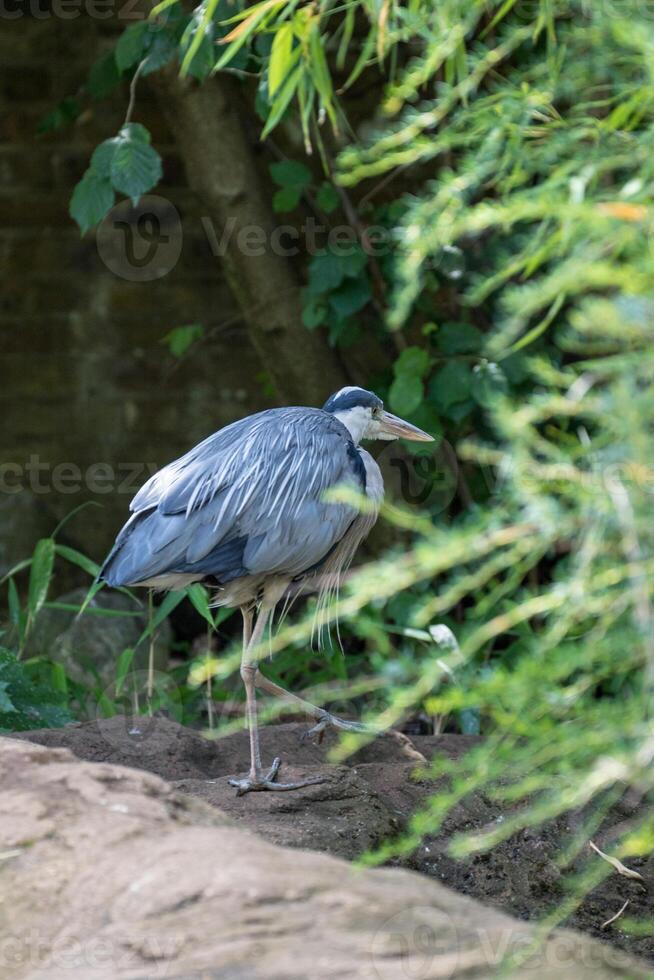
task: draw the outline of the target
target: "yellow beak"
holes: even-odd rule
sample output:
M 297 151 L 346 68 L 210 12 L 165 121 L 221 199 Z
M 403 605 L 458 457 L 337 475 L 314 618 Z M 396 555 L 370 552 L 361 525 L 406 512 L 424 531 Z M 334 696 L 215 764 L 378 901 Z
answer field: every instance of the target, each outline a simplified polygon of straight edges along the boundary
M 402 438 L 413 441 L 428 442 L 435 441 L 433 437 L 424 431 L 417 427 L 388 412 L 383 412 L 379 420 L 380 426 L 380 430 L 384 433 L 396 438 Z

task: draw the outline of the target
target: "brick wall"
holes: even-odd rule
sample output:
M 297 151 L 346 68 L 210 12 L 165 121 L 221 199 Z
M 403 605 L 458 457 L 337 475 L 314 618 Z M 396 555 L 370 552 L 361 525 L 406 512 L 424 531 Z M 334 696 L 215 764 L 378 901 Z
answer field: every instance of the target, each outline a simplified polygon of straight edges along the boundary
M 98 142 L 118 132 L 129 96 L 124 85 L 107 100 L 93 104 L 72 126 L 39 136 L 38 123 L 63 97 L 76 94 L 96 58 L 111 46 L 113 27 L 84 13 L 67 21 L 29 0 L 18 18 L 5 16 L 14 10 L 6 0 L 0 20 L 0 262 L 3 272 L 0 313 L 2 367 L 0 460 L 22 467 L 34 455 L 47 469 L 40 469 L 36 483 L 39 503 L 60 518 L 84 499 L 96 499 L 104 508 L 83 511 L 70 527 L 75 540 L 97 559 L 103 554 L 126 511 L 130 493 L 99 491 L 97 482 L 87 480 L 87 468 L 101 462 L 125 469 L 127 464 L 164 463 L 227 421 L 266 404 L 257 377 L 262 368 L 247 342 L 200 221 L 201 207 L 184 183 L 183 170 L 161 116 L 144 83 L 139 85 L 134 119 L 147 125 L 164 160 L 164 182 L 155 193 L 173 204 L 181 219 L 182 243 L 180 259 L 164 277 L 149 282 L 131 281 L 109 268 L 99 255 L 94 233 L 81 238 L 67 211 L 70 195 Z M 160 339 L 171 329 L 187 323 L 202 323 L 210 338 L 177 363 Z M 0 538 L 10 535 L 13 505 L 0 507 Z M 35 486 L 34 473 L 18 476 L 13 468 L 4 483 Z M 74 467 L 82 473 L 81 487 L 75 490 Z

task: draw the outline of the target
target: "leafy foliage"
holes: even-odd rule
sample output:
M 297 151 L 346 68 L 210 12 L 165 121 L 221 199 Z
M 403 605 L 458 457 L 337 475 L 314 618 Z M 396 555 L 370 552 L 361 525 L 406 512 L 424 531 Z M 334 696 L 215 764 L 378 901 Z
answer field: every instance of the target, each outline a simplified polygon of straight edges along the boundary
M 19 661 L 14 652 L 0 646 L 0 731 L 21 731 L 43 727 L 61 727 L 74 719 L 65 704 L 65 695 L 51 684 L 46 684 L 43 680 L 35 678 L 33 666 Z
M 162 174 L 161 158 L 150 144 L 150 134 L 144 126 L 136 123 L 126 123 L 115 138 L 104 141 L 94 151 L 89 168 L 75 189 L 69 211 L 80 227 L 82 234 L 99 222 L 113 205 L 116 191 L 132 198 L 134 204 L 158 183 Z
M 355 686 L 336 655 L 320 680 L 341 679 L 343 696 L 368 696 L 369 713 L 380 725 L 398 723 L 411 709 L 459 731 L 482 732 L 487 738 L 456 769 L 440 758 L 431 772 L 449 777 L 449 789 L 414 820 L 405 850 L 438 825 L 450 807 L 480 786 L 516 812 L 480 836 L 452 842 L 456 854 L 486 849 L 521 827 L 593 802 L 598 822 L 627 785 L 652 800 L 653 584 L 651 502 L 654 256 L 651 251 L 654 83 L 651 70 L 651 27 L 645 11 L 578 2 L 519 4 L 462 0 L 436 5 L 425 0 L 357 0 L 344 4 L 270 0 L 241 5 L 205 0 L 189 17 L 174 0 L 163 0 L 152 23 L 120 41 L 114 65 L 98 69 L 96 85 L 149 59 L 158 31 L 173 32 L 183 71 L 200 80 L 214 70 L 255 75 L 262 139 L 277 128 L 308 157 L 272 163 L 275 211 L 286 214 L 305 207 L 346 216 L 352 235 L 346 248 L 329 243 L 307 257 L 302 319 L 308 330 L 325 330 L 330 343 L 344 347 L 365 336 L 392 352 L 374 385 L 394 411 L 458 444 L 458 496 L 449 511 L 427 517 L 388 508 L 388 516 L 415 535 L 415 546 L 365 568 L 352 578 L 339 611 L 350 622 L 348 645 L 357 649 Z M 102 147 L 75 208 L 77 221 L 90 228 L 111 193 L 142 194 L 146 179 L 116 186 Z M 381 96 L 354 140 L 348 98 L 363 79 Z M 641 853 L 654 847 L 654 822 L 625 827 L 617 853 Z M 207 658 L 198 665 L 196 683 L 228 675 L 236 660 Z M 309 633 L 306 625 L 272 638 L 271 649 L 298 648 Z M 383 230 L 383 249 L 370 248 L 372 228 Z M 25 621 L 13 589 L 12 618 Z M 325 174 L 309 159 L 315 149 Z

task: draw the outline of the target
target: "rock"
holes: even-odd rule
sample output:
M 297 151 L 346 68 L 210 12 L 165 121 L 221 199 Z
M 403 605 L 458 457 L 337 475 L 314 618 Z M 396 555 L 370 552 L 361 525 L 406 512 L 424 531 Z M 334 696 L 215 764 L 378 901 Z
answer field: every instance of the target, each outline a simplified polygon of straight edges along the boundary
M 361 870 L 331 856 L 277 846 L 240 827 L 216 810 L 179 793 L 157 776 L 120 766 L 81 762 L 67 751 L 0 738 L 0 846 L 3 862 L 2 932 L 8 979 L 27 980 L 128 980 L 206 976 L 236 980 L 333 980 L 385 980 L 453 978 L 489 980 L 507 954 L 524 953 L 535 928 L 448 890 L 438 882 L 398 869 Z M 644 978 L 651 975 L 649 967 L 598 941 L 563 930 L 555 932 L 511 974 L 526 980 Z
M 117 658 L 124 649 L 135 647 L 147 624 L 148 616 L 146 608 L 138 605 L 126 595 L 113 590 L 103 590 L 95 598 L 91 607 L 80 618 L 73 611 L 50 608 L 42 608 L 27 639 L 25 655 L 47 657 L 61 663 L 72 679 L 88 687 L 112 688 L 115 679 Z M 154 650 L 155 670 L 162 672 L 166 669 L 172 637 L 171 625 L 165 620 L 156 631 Z M 58 597 L 56 602 L 81 607 L 88 590 L 81 588 Z M 130 670 L 146 670 L 148 661 L 148 641 L 138 647 Z M 94 613 L 93 609 L 102 609 L 126 614 L 119 616 L 108 616 Z

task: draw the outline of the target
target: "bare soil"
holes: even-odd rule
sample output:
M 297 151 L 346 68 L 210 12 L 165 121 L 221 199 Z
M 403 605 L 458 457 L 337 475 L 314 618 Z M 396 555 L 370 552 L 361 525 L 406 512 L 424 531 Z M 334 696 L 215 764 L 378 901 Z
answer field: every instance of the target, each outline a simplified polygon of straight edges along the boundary
M 162 717 L 129 719 L 120 717 L 105 721 L 23 733 L 18 737 L 44 745 L 67 747 L 80 759 L 132 766 L 162 776 L 181 792 L 205 801 L 272 843 L 320 851 L 351 860 L 402 832 L 409 820 L 436 788 L 433 781 L 415 778 L 416 752 L 390 737 L 380 738 L 339 766 L 325 761 L 337 737 L 328 733 L 320 746 L 299 740 L 306 727 L 296 723 L 262 728 L 262 752 L 265 762 L 280 754 L 284 762 L 279 779 L 285 781 L 320 773 L 326 782 L 288 793 L 253 793 L 237 798 L 227 779 L 248 769 L 248 735 L 242 731 L 213 742 Z M 521 831 L 489 853 L 462 860 L 450 858 L 447 847 L 453 836 L 507 818 L 497 803 L 476 792 L 455 808 L 439 833 L 425 838 L 417 851 L 402 861 L 402 865 L 524 920 L 538 919 L 562 901 L 567 893 L 556 857 L 581 827 L 585 814 L 572 814 L 541 827 Z M 643 876 L 645 884 L 611 873 L 566 920 L 565 924 L 639 956 L 654 960 L 654 937 L 633 937 L 622 931 L 619 920 L 610 926 L 602 927 L 628 900 L 627 915 L 651 920 L 654 909 L 654 857 L 634 858 L 625 862 Z M 443 735 L 411 738 L 416 750 L 428 759 L 441 752 L 456 760 L 477 740 L 473 736 Z M 626 798 L 617 806 L 593 839 L 610 851 L 611 829 L 639 815 L 639 806 Z M 585 847 L 580 863 L 602 860 Z

